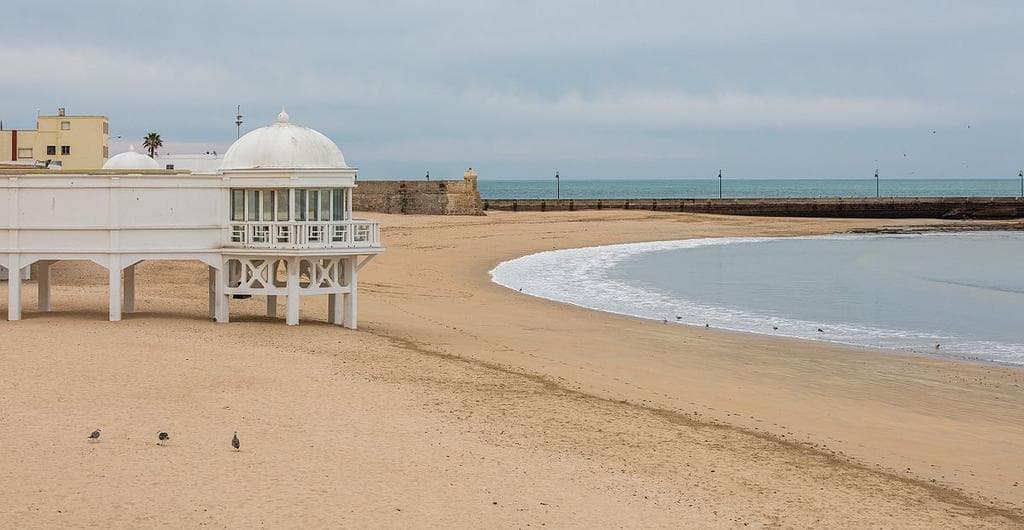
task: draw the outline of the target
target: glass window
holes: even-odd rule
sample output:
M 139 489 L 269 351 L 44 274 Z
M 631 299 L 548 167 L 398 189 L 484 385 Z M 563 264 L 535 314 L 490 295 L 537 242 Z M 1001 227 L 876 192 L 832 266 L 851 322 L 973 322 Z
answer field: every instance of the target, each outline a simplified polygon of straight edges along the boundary
M 276 190 L 264 190 L 262 193 L 263 197 L 262 214 L 261 221 L 272 221 L 274 217 L 275 206 L 274 202 L 276 194 Z
M 46 147 L 46 154 L 49 155 L 56 155 L 56 146 L 52 145 L 50 145 Z
M 61 155 L 70 155 L 71 153 L 71 147 L 69 146 L 61 146 Z
M 295 220 L 302 221 L 306 220 L 306 202 L 307 190 L 303 189 L 294 189 L 295 199 Z
M 289 190 L 285 189 L 277 190 L 276 196 L 277 206 L 276 210 L 277 214 L 277 221 L 289 221 Z
M 318 220 L 319 194 L 319 190 L 308 190 L 307 211 L 307 220 L 313 221 Z
M 344 202 L 343 189 L 339 188 L 332 189 L 332 200 L 333 204 L 332 215 L 332 220 L 337 221 L 343 220 L 344 206 Z
M 320 220 L 330 220 L 331 216 L 331 195 L 328 190 L 320 190 Z
M 246 195 L 247 195 L 246 204 L 247 202 L 246 215 L 246 219 L 249 221 L 258 221 L 259 209 L 260 190 L 247 190 Z
M 231 219 L 234 221 L 244 221 L 244 191 L 239 189 L 233 189 L 231 192 Z

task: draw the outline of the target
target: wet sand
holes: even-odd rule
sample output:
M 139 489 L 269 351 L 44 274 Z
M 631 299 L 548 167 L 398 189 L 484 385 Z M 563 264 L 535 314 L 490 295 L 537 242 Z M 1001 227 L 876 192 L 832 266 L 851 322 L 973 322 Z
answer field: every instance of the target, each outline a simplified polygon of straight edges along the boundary
M 34 313 L 34 285 L 26 285 L 26 320 L 0 323 L 0 520 L 6 526 L 255 526 L 484 526 L 898 526 L 1023 526 L 1024 370 L 674 325 L 596 312 L 530 297 L 491 283 L 486 272 L 502 261 L 542 250 L 625 242 L 740 235 L 799 235 L 908 224 L 896 221 L 775 219 L 604 211 L 516 214 L 500 212 L 477 218 L 370 215 L 383 221 L 387 251 L 361 271 L 359 332 L 326 326 L 326 298 L 305 299 L 300 327 L 263 318 L 264 300 L 232 301 L 232 324 L 218 325 L 206 320 L 205 266 L 192 263 L 144 263 L 138 267 L 138 312 L 119 323 L 106 323 L 106 274 L 94 264 L 62 263 L 54 266 L 53 314 Z M 171 432 L 167 446 L 156 446 L 157 430 Z M 231 432 L 238 431 L 243 450 L 230 450 Z M 104 429 L 99 443 L 85 440 L 95 427 Z

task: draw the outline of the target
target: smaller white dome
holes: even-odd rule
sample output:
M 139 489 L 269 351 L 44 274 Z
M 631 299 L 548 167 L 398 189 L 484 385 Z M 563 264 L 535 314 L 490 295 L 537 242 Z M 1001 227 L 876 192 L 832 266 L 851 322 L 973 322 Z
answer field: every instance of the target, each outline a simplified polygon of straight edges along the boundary
M 162 169 L 159 163 L 146 155 L 135 151 L 134 145 L 129 145 L 129 151 L 120 153 L 110 158 L 103 164 L 103 169 Z

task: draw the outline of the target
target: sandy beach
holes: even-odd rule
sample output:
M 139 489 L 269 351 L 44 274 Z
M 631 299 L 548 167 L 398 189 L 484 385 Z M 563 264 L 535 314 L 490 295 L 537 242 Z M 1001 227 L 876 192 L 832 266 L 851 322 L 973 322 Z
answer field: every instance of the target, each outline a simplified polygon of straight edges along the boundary
M 106 272 L 89 262 L 60 262 L 53 270 L 52 314 L 35 313 L 35 285 L 26 283 L 25 321 L 0 324 L 0 525 L 7 527 L 105 526 L 326 527 L 330 526 L 419 527 L 1024 527 L 1024 370 L 1005 367 L 676 325 L 597 312 L 539 299 L 491 283 L 487 272 L 502 261 L 545 250 L 617 243 L 702 237 L 807 235 L 926 222 L 731 217 L 627 211 L 492 213 L 484 217 L 365 216 L 381 220 L 386 251 L 361 271 L 359 332 L 326 325 L 327 298 L 304 300 L 300 327 L 264 318 L 264 299 L 232 301 L 230 325 L 208 321 L 205 266 L 197 263 L 142 263 L 138 268 L 137 312 L 118 323 L 106 322 Z M 0 310 L 6 312 L 6 282 L 0 284 Z M 155 444 L 160 429 L 172 435 L 165 446 Z M 85 439 L 95 427 L 103 429 L 99 443 Z M 237 453 L 229 445 L 235 430 L 243 444 Z

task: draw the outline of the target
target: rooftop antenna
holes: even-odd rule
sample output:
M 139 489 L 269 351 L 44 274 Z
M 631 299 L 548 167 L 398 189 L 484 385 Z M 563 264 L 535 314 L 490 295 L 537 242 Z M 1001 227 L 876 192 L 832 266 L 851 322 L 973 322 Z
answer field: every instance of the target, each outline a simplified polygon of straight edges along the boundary
M 236 139 L 240 137 L 240 128 L 243 123 L 243 117 L 240 113 L 240 105 L 237 105 L 236 110 L 236 118 L 235 122 L 236 126 Z

